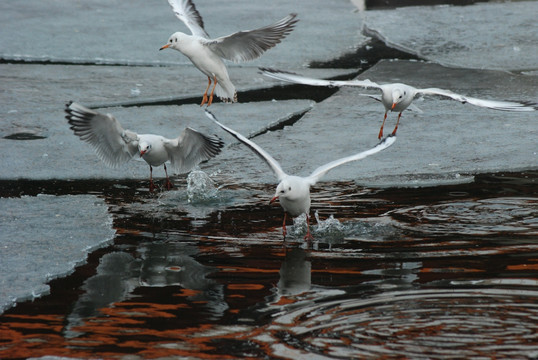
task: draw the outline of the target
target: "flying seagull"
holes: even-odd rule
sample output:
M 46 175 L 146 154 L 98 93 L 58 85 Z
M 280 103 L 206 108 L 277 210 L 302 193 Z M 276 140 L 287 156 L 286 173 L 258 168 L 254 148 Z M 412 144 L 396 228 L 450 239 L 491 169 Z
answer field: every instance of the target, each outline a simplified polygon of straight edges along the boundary
M 171 35 L 166 45 L 162 46 L 160 50 L 170 48 L 179 51 L 189 58 L 194 65 L 208 77 L 208 84 L 203 96 L 201 106 L 207 103 L 207 107 L 211 105 L 214 93 L 225 102 L 237 102 L 237 95 L 234 85 L 230 80 L 226 66 L 223 59 L 235 62 L 247 61 L 256 59 L 269 49 L 273 47 L 292 31 L 297 21 L 295 13 L 291 14 L 273 24 L 253 30 L 236 32 L 227 36 L 211 39 L 205 30 L 202 18 L 191 0 L 167 0 L 175 14 L 189 29 L 192 35 L 181 32 L 177 32 Z M 213 80 L 213 87 L 209 95 L 207 95 Z
M 307 233 L 304 239 L 312 240 L 313 238 L 310 232 L 309 221 L 309 212 L 311 203 L 310 192 L 310 187 L 316 184 L 327 172 L 336 167 L 352 161 L 360 160 L 379 152 L 391 146 L 396 141 L 396 136 L 392 135 L 385 138 L 372 148 L 362 152 L 330 162 L 317 168 L 307 177 L 302 177 L 286 174 L 282 169 L 280 165 L 275 159 L 259 146 L 242 135 L 220 123 L 213 114 L 206 109 L 206 115 L 211 119 L 219 126 L 249 148 L 268 165 L 275 174 L 279 182 L 274 197 L 269 201 L 272 203 L 279 199 L 280 204 L 284 210 L 283 231 L 284 239 L 286 235 L 286 220 L 287 214 L 296 217 L 302 214 L 306 214 L 307 228 Z
M 165 187 L 169 190 L 172 186 L 168 176 L 166 162 L 170 163 L 173 173 L 185 173 L 190 171 L 201 162 L 212 158 L 219 153 L 224 144 L 218 136 L 208 136 L 188 127 L 177 138 L 169 139 L 159 135 L 149 134 L 138 134 L 129 130 L 125 130 L 119 122 L 111 114 L 102 114 L 77 103 L 71 101 L 65 108 L 67 120 L 73 132 L 92 147 L 100 159 L 109 167 L 116 167 L 127 162 L 138 154 L 150 167 L 150 192 L 155 188 L 152 175 L 153 166 L 164 165 L 166 177 Z
M 351 86 L 369 89 L 376 89 L 381 90 L 381 101 L 385 109 L 384 118 L 378 136 L 380 140 L 383 136 L 383 130 L 386 118 L 389 111 L 398 112 L 398 118 L 392 134 L 395 136 L 402 112 L 409 107 L 417 95 L 425 95 L 438 96 L 452 99 L 464 103 L 468 103 L 477 106 L 496 110 L 509 111 L 534 111 L 538 109 L 538 103 L 488 100 L 469 97 L 447 90 L 436 88 L 428 88 L 420 89 L 401 83 L 378 84 L 369 80 L 354 80 L 344 81 L 315 79 L 288 72 L 266 68 L 260 68 L 261 73 L 266 76 L 279 80 L 294 83 L 315 86 L 325 86 L 332 87 Z M 370 96 L 373 97 L 379 100 L 377 96 Z

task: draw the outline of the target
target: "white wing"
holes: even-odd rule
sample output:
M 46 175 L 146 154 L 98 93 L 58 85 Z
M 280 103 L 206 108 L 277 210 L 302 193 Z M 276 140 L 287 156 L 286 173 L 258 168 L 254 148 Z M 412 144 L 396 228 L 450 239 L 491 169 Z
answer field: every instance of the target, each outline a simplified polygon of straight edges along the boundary
M 342 86 L 352 86 L 365 88 L 369 88 L 380 89 L 380 85 L 376 83 L 369 80 L 351 80 L 347 81 L 329 80 L 318 79 L 310 78 L 296 74 L 279 70 L 267 68 L 259 68 L 262 74 L 277 80 L 313 86 L 341 87 Z
M 417 92 L 425 95 L 432 95 L 446 97 L 459 101 L 463 103 L 468 103 L 476 106 L 505 111 L 534 111 L 538 109 L 538 104 L 530 102 L 521 102 L 501 101 L 480 99 L 466 96 L 455 93 L 449 90 L 434 88 L 428 88 L 424 89 L 417 89 Z
M 186 173 L 190 171 L 201 162 L 208 160 L 219 154 L 224 144 L 218 136 L 207 136 L 191 128 L 186 128 L 178 138 L 165 141 L 164 146 L 169 156 L 172 170 L 176 173 Z
M 366 151 L 353 155 L 336 160 L 329 163 L 321 166 L 314 170 L 310 176 L 306 178 L 312 186 L 324 175 L 329 171 L 334 168 L 349 162 L 363 159 L 369 156 L 377 153 L 391 146 L 396 140 L 396 135 L 389 135 L 389 136 L 380 141 L 376 146 Z
M 266 162 L 276 175 L 278 180 L 281 181 L 287 175 L 282 169 L 279 163 L 270 155 L 264 150 L 256 144 L 240 134 L 220 123 L 212 113 L 206 109 L 205 111 L 207 116 L 211 119 L 224 130 L 229 133 L 256 153 L 262 160 Z
M 278 44 L 286 36 L 293 30 L 295 24 L 298 20 L 296 18 L 297 14 L 291 14 L 273 24 L 258 29 L 246 31 L 242 31 L 223 37 L 208 41 L 206 44 L 213 51 L 223 58 L 234 62 L 247 61 L 255 59 L 261 56 L 264 52 Z
M 120 123 L 110 114 L 105 115 L 89 109 L 77 103 L 72 102 L 67 104 L 65 110 L 68 115 L 66 117 L 75 135 L 79 136 L 81 140 L 87 142 L 95 151 L 98 157 L 107 165 L 111 167 L 116 167 L 130 160 L 138 151 L 138 137 L 136 133 L 128 130 L 124 130 Z
M 193 35 L 198 36 L 205 38 L 209 38 L 209 36 L 205 30 L 203 21 L 201 16 L 197 10 L 195 6 L 191 0 L 168 0 L 169 3 L 176 16 L 187 26 Z

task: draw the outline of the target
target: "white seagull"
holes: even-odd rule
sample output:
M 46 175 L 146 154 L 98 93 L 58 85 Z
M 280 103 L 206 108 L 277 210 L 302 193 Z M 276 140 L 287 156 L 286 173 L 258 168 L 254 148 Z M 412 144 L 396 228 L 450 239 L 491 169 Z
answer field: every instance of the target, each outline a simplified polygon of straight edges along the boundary
M 162 136 L 151 134 L 138 134 L 129 130 L 124 130 L 120 123 L 111 114 L 102 114 L 74 102 L 70 102 L 66 107 L 66 117 L 73 132 L 92 147 L 98 156 L 107 166 L 116 167 L 128 161 L 137 154 L 150 166 L 150 191 L 154 190 L 154 185 L 152 177 L 152 167 L 164 165 L 166 180 L 165 186 L 169 190 L 172 186 L 167 173 L 166 162 L 170 162 L 172 170 L 176 173 L 185 173 L 191 171 L 196 165 L 217 155 L 221 150 L 224 144 L 218 136 L 207 136 L 191 128 L 186 128 L 176 139 L 169 139 Z
M 397 122 L 392 134 L 395 136 L 402 112 L 409 107 L 414 99 L 416 95 L 429 95 L 449 98 L 464 103 L 468 103 L 477 106 L 496 110 L 509 111 L 534 111 L 538 109 L 538 104 L 530 102 L 519 102 L 488 100 L 469 97 L 447 90 L 436 88 L 429 88 L 419 89 L 405 84 L 399 83 L 378 84 L 369 80 L 354 80 L 344 81 L 315 79 L 306 77 L 296 74 L 278 70 L 266 68 L 260 68 L 263 75 L 279 80 L 294 83 L 315 86 L 325 86 L 332 87 L 351 86 L 381 90 L 382 94 L 380 99 L 374 95 L 367 95 L 373 98 L 381 101 L 385 108 L 385 112 L 383 122 L 381 126 L 378 138 L 381 139 L 383 135 L 383 127 L 389 111 L 399 112 Z
M 269 201 L 272 203 L 278 199 L 284 211 L 283 230 L 284 239 L 286 235 L 286 216 L 288 212 L 292 217 L 296 217 L 302 214 L 306 214 L 307 228 L 307 232 L 305 239 L 312 240 L 313 238 L 310 232 L 309 223 L 309 212 L 311 203 L 310 194 L 310 187 L 317 183 L 327 172 L 336 167 L 352 161 L 360 160 L 379 152 L 391 146 L 396 141 L 396 136 L 392 135 L 383 139 L 374 147 L 368 150 L 330 162 L 317 168 L 307 177 L 302 177 L 286 174 L 282 169 L 280 165 L 275 159 L 259 146 L 250 140 L 219 122 L 213 114 L 205 109 L 207 116 L 223 129 L 252 150 L 257 155 L 268 164 L 275 174 L 279 182 L 274 197 Z
M 208 84 L 203 96 L 201 106 L 207 103 L 207 107 L 211 105 L 214 93 L 225 102 L 237 102 L 237 95 L 234 85 L 230 80 L 226 66 L 222 59 L 230 60 L 236 62 L 253 60 L 259 57 L 267 50 L 273 47 L 292 31 L 297 20 L 295 14 L 291 14 L 271 25 L 248 31 L 241 31 L 211 40 L 205 30 L 202 18 L 191 0 L 168 0 L 175 14 L 191 31 L 192 35 L 179 32 L 172 34 L 166 45 L 162 46 L 160 50 L 170 48 L 179 51 L 189 58 L 194 65 L 208 77 Z M 213 80 L 214 84 L 209 97 L 207 94 Z

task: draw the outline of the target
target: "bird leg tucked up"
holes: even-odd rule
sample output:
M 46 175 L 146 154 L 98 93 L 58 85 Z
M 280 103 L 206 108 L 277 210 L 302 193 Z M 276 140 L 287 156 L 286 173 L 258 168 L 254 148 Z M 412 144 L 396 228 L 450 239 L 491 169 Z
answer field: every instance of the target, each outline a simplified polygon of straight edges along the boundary
M 199 105 L 202 106 L 208 102 L 208 98 L 207 93 L 211 84 L 211 79 L 208 75 L 208 84 L 206 89 L 203 95 L 202 103 Z
M 207 102 L 207 106 L 210 106 L 212 104 L 214 93 L 216 87 L 218 82 L 216 76 L 214 76 L 213 81 L 214 81 L 214 85 L 210 94 L 208 104 Z

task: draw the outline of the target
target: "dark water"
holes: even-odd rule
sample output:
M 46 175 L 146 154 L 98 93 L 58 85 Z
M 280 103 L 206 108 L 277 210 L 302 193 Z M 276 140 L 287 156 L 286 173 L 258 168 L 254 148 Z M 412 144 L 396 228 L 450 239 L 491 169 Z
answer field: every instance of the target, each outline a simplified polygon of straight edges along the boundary
M 312 216 L 316 210 L 321 223 L 313 222 L 314 243 L 303 243 L 305 221 L 297 220 L 284 244 L 281 234 L 282 209 L 267 204 L 274 187 L 243 184 L 234 188 L 224 188 L 215 193 L 206 189 L 189 204 L 185 182 L 173 191 L 150 196 L 143 182 L 7 182 L 0 184 L 5 196 L 46 194 L 96 194 L 107 201 L 117 234 L 112 245 L 91 253 L 87 264 L 78 268 L 74 274 L 51 282 L 51 294 L 31 302 L 20 303 L 0 316 L 0 359 L 14 359 L 49 355 L 79 358 L 165 358 L 182 357 L 212 359 L 241 358 L 418 358 L 517 359 L 538 358 L 538 172 L 479 175 L 469 184 L 412 189 L 367 189 L 351 183 L 321 183 L 313 192 Z

